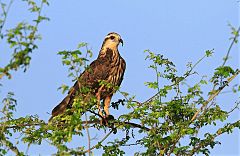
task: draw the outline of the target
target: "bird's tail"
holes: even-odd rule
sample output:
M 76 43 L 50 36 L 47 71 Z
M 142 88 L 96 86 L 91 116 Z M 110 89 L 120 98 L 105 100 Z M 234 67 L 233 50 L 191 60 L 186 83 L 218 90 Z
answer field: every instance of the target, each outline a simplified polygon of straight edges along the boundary
M 70 103 L 71 98 L 71 94 L 69 94 L 52 110 L 52 115 L 50 119 L 48 120 L 51 121 L 52 119 L 52 118 L 60 114 L 64 113 Z
M 50 119 L 49 120 L 50 122 L 52 118 L 58 115 L 62 114 L 67 110 L 65 109 L 71 108 L 71 106 L 73 102 L 74 98 L 76 95 L 77 90 L 79 90 L 80 86 L 79 80 L 78 82 L 77 80 L 72 88 L 70 88 L 70 89 L 67 96 L 52 110 L 52 115 Z

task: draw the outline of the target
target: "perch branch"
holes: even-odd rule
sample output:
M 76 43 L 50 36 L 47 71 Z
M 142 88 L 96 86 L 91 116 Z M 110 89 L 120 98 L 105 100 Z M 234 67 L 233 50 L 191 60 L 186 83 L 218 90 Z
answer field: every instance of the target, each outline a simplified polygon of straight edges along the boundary
M 123 124 L 128 125 L 129 125 L 133 128 L 137 128 L 142 129 L 148 131 L 150 130 L 150 128 L 143 126 L 142 125 L 130 122 L 113 120 L 114 121 L 110 121 L 115 124 L 125 125 Z M 30 123 L 18 124 L 11 126 L 5 126 L 5 129 L 12 129 L 21 127 L 22 129 L 22 127 L 37 126 L 45 125 L 46 127 L 48 124 L 49 123 L 44 123 L 40 122 L 42 123 Z M 82 121 L 82 125 L 87 126 L 90 124 L 100 124 L 100 120 L 96 119 L 98 120 L 87 121 L 86 119 L 86 121 Z M 67 126 L 67 124 L 62 123 L 64 124 L 60 124 L 59 127 L 60 125 Z M 0 124 L 1 127 L 4 125 Z

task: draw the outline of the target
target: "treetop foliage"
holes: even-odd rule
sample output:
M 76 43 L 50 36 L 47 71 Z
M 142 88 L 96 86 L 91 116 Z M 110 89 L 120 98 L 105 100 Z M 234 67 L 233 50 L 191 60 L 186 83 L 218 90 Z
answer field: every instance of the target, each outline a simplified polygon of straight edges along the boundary
M 233 122 L 228 121 L 234 111 L 238 111 L 239 102 L 238 98 L 234 104 L 228 104 L 230 109 L 224 110 L 217 99 L 223 91 L 223 89 L 232 87 L 232 92 L 236 93 L 240 91 L 239 85 L 231 83 L 239 74 L 239 69 L 227 65 L 227 61 L 229 57 L 233 44 L 238 42 L 239 30 L 231 26 L 232 33 L 231 44 L 227 53 L 223 60 L 223 64 L 215 68 L 211 75 L 205 76 L 198 75 L 196 67 L 214 54 L 214 49 L 210 50 L 206 50 L 202 57 L 195 63 L 187 63 L 186 70 L 181 76 L 178 72 L 178 68 L 170 59 L 159 53 L 156 53 L 150 50 L 145 50 L 146 56 L 145 60 L 150 62 L 149 69 L 154 71 L 156 79 L 150 82 L 145 83 L 146 86 L 156 91 L 156 94 L 142 102 L 138 101 L 134 96 L 118 88 L 118 92 L 122 94 L 122 99 L 111 103 L 112 109 L 122 109 L 125 111 L 104 125 L 100 125 L 101 116 L 97 113 L 96 101 L 95 97 L 91 97 L 87 103 L 83 101 L 81 97 L 74 99 L 72 114 L 69 109 L 65 114 L 55 117 L 50 122 L 42 120 L 38 115 L 27 115 L 19 118 L 15 118 L 17 99 L 14 98 L 14 93 L 10 91 L 2 101 L 0 112 L 0 155 L 5 155 L 13 152 L 17 155 L 29 155 L 17 147 L 20 144 L 27 144 L 29 148 L 42 145 L 44 141 L 56 148 L 56 155 L 93 155 L 93 150 L 102 150 L 104 155 L 125 155 L 124 147 L 130 147 L 135 155 L 192 155 L 199 154 L 210 155 L 211 149 L 217 147 L 215 146 L 222 143 L 217 140 L 220 135 L 232 133 L 234 129 L 240 129 L 240 119 Z M 36 50 L 37 46 L 36 41 L 40 39 L 38 32 L 38 25 L 49 18 L 42 16 L 41 11 L 48 4 L 47 0 L 43 0 L 39 3 L 32 0 L 23 0 L 28 6 L 30 13 L 36 15 L 33 21 L 28 22 L 21 22 L 13 28 L 9 29 L 4 28 L 8 13 L 14 0 L 12 0 L 6 4 L 0 1 L 2 8 L 2 12 L 0 18 L 0 32 L 1 40 L 6 40 L 12 55 L 11 59 L 7 65 L 0 68 L 0 80 L 6 76 L 11 79 L 11 71 L 21 69 L 25 72 L 30 63 L 31 58 L 30 54 Z M 88 43 L 80 43 L 75 50 L 64 50 L 57 53 L 62 56 L 62 64 L 68 67 L 69 75 L 67 76 L 76 82 L 80 73 L 87 67 L 89 59 L 92 57 L 92 52 L 88 47 Z M 94 136 L 89 135 L 92 131 L 97 132 L 101 137 L 99 141 L 94 141 Z M 58 88 L 62 89 L 63 93 L 69 90 L 68 85 L 63 85 Z M 187 84 L 193 78 L 199 80 L 192 85 Z M 211 127 L 216 131 L 212 132 L 205 131 L 206 127 Z M 84 140 L 84 143 L 79 142 L 71 144 L 75 140 Z M 211 90 L 203 90 L 207 86 L 211 86 Z M 13 136 L 18 136 L 17 141 L 13 139 Z M 140 152 L 139 147 L 144 147 Z M 163 85 L 159 83 L 165 82 Z

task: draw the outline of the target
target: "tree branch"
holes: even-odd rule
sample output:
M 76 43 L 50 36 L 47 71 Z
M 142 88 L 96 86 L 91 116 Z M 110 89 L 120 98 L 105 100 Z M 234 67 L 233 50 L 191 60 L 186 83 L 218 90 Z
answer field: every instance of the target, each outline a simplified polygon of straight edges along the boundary
M 207 106 L 207 104 L 213 100 L 223 89 L 224 88 L 227 86 L 228 86 L 228 85 L 240 72 L 238 69 L 237 71 L 234 75 L 229 78 L 228 77 L 227 84 L 226 82 L 223 86 L 219 87 L 219 89 L 214 92 L 208 99 L 201 107 L 194 115 L 191 120 L 192 123 L 196 118 L 198 114 L 202 111 L 205 106 Z
M 80 154 L 82 155 L 88 152 L 89 152 L 94 149 L 100 144 L 108 138 L 113 131 L 112 129 L 108 134 L 106 134 L 104 138 L 99 142 L 97 142 L 99 143 L 95 145 L 89 149 L 79 153 Z
M 222 65 L 223 67 L 225 65 L 229 57 L 230 52 L 234 44 L 237 40 L 238 36 L 239 38 L 240 27 L 240 25 L 236 33 L 236 34 L 233 39 L 228 49 L 226 56 Z
M 193 70 L 207 55 L 206 54 L 196 62 L 190 69 L 191 70 L 189 70 L 183 75 L 183 79 L 181 80 L 176 81 L 172 84 L 170 85 L 171 87 L 176 85 L 177 84 L 178 84 L 182 81 L 186 79 L 186 78 L 192 74 L 195 74 L 191 72 L 193 71 Z M 156 97 L 157 97 L 160 92 L 158 92 L 153 96 L 149 98 L 149 99 L 144 102 L 140 103 L 142 104 L 145 104 L 150 102 Z
M 111 123 L 116 124 L 125 125 L 129 125 L 133 128 L 137 128 L 142 129 L 148 131 L 150 130 L 150 128 L 143 126 L 139 124 L 130 122 L 122 121 L 114 120 L 110 120 Z M 30 123 L 18 124 L 10 126 L 5 125 L 5 129 L 12 129 L 21 127 L 22 129 L 22 127 L 35 126 L 39 126 L 43 125 L 47 126 L 48 124 L 49 123 L 44 123 L 40 122 L 42 123 Z M 83 124 L 86 128 L 89 124 L 100 124 L 100 120 L 94 120 L 90 121 L 87 120 L 83 121 L 82 122 L 82 126 Z M 68 126 L 67 124 L 63 123 L 62 124 L 58 124 L 59 126 L 63 125 L 61 126 Z M 3 126 L 1 123 L 0 126 Z
M 2 30 L 6 22 L 6 21 L 8 14 L 13 2 L 15 1 L 13 0 L 11 0 L 8 5 L 7 10 L 6 10 L 3 8 L 2 7 L 4 18 L 2 22 L 2 25 L 0 27 L 0 35 L 2 35 Z M 0 3 L 2 4 L 1 0 Z M 0 78 L 1 78 L 1 77 L 0 76 Z
M 91 154 L 90 148 L 91 146 L 91 141 L 90 134 L 88 126 L 86 126 L 87 135 L 88 141 L 88 147 L 89 153 L 88 151 L 89 155 L 90 156 Z M 87 118 L 88 120 L 87 115 L 85 112 L 86 125 L 88 125 Z
M 7 140 L 3 134 L 1 135 L 2 139 L 0 140 L 1 142 L 2 143 L 13 152 L 17 155 L 21 155 L 21 153 L 16 146 L 14 146 L 11 142 Z
M 212 134 L 212 136 L 211 140 L 214 141 L 216 138 L 217 137 L 224 133 L 229 133 L 229 129 L 228 131 L 229 127 L 231 130 L 231 127 L 238 127 L 239 129 L 240 121 L 240 120 L 239 120 L 235 122 L 227 125 L 222 128 L 220 128 L 215 132 L 217 133 Z M 205 143 L 199 144 L 198 145 L 198 146 L 195 145 L 192 150 L 191 150 L 189 155 L 192 155 L 201 148 L 206 147 L 204 146 L 208 146 L 208 144 L 205 144 L 210 142 L 208 141 L 204 144 Z

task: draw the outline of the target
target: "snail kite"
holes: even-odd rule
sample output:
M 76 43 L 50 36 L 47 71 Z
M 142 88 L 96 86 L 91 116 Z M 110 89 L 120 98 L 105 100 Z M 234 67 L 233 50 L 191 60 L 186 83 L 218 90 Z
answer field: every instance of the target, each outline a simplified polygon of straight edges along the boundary
M 52 111 L 52 116 L 50 120 L 57 115 L 62 114 L 67 110 L 65 109 L 71 108 L 74 100 L 77 96 L 88 97 L 84 93 L 80 93 L 82 88 L 89 88 L 91 96 L 95 96 L 97 100 L 98 113 L 101 117 L 106 118 L 109 116 L 109 107 L 111 99 L 113 95 L 116 91 L 116 87 L 119 87 L 123 79 L 124 74 L 126 66 L 125 60 L 121 56 L 118 50 L 119 42 L 123 45 L 123 41 L 120 35 L 114 32 L 110 32 L 105 38 L 100 51 L 97 59 L 91 63 L 79 77 L 72 88 L 69 90 L 68 94 Z M 105 116 L 103 116 L 103 112 L 101 111 L 100 102 L 103 99 Z

